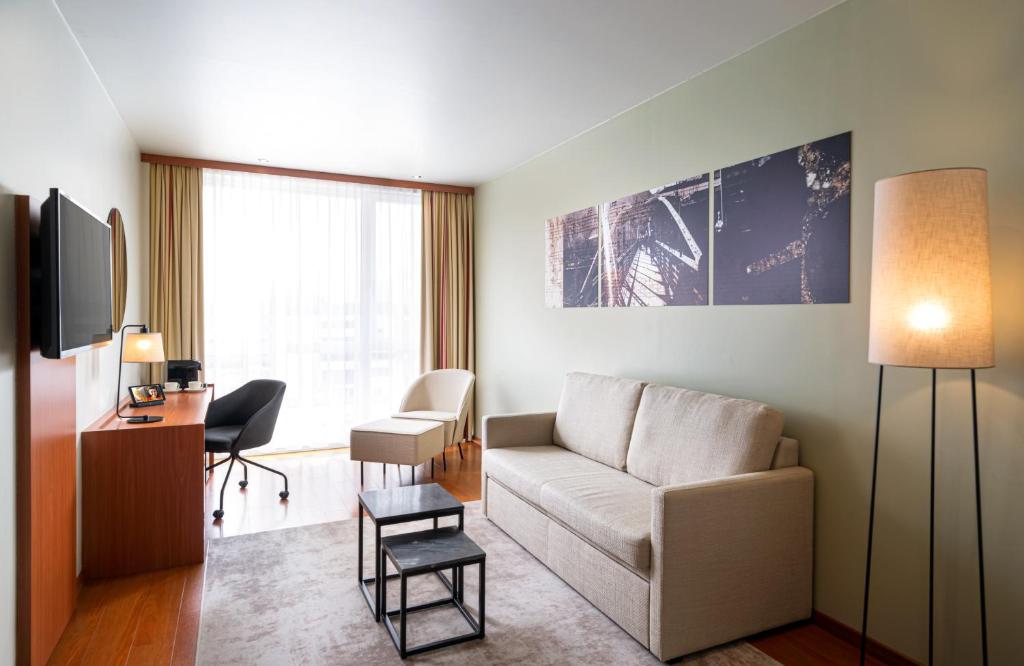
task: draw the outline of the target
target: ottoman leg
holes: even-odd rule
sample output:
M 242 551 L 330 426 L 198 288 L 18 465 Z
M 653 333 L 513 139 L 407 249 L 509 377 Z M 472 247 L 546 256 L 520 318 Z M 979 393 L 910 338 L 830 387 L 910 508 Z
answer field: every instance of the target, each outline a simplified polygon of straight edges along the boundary
M 364 464 L 361 460 L 360 463 L 360 486 L 364 485 Z

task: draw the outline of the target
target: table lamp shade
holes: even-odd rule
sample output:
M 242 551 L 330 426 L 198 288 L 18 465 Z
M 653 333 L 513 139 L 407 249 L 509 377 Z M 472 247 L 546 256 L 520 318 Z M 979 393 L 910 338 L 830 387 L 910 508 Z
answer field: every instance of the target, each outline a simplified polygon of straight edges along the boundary
M 875 187 L 874 229 L 871 289 L 869 361 L 876 364 L 934 368 L 981 368 L 994 366 L 986 170 L 973 168 L 955 168 L 910 173 L 878 181 Z
M 123 356 L 123 361 L 131 363 L 161 363 L 165 360 L 161 333 L 125 333 Z

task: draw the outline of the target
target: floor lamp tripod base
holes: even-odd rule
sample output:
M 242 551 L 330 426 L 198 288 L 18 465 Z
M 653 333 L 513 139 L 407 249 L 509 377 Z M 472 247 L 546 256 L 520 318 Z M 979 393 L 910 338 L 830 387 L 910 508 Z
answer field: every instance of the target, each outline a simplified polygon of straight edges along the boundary
M 970 369 L 971 401 L 978 550 L 981 633 L 983 664 L 988 665 L 986 600 L 985 595 L 982 516 L 980 482 L 980 465 L 977 408 L 976 379 L 976 369 Z M 867 633 L 876 495 L 884 366 L 880 365 L 879 371 L 871 487 L 864 591 L 860 647 L 860 665 L 865 665 L 867 646 Z M 935 434 L 937 369 L 931 368 L 931 439 L 929 561 L 929 610 L 928 665 L 933 661 L 933 603 L 934 581 Z

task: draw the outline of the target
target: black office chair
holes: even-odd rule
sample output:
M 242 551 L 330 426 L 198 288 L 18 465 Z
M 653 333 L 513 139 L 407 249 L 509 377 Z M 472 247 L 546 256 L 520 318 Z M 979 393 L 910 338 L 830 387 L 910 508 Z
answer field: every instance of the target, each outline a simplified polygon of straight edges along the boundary
M 206 468 L 207 472 L 228 461 L 229 465 L 220 493 L 220 507 L 212 513 L 217 520 L 223 517 L 224 492 L 236 458 L 243 467 L 244 478 L 238 483 L 244 489 L 248 484 L 247 463 L 281 476 L 284 480 L 285 489 L 278 494 L 283 499 L 287 499 L 289 495 L 287 476 L 281 472 L 254 461 L 243 458 L 239 452 L 268 444 L 271 440 L 286 388 L 286 383 L 275 380 L 253 380 L 234 391 L 210 403 L 205 421 L 205 449 L 207 453 L 229 453 L 228 457 Z

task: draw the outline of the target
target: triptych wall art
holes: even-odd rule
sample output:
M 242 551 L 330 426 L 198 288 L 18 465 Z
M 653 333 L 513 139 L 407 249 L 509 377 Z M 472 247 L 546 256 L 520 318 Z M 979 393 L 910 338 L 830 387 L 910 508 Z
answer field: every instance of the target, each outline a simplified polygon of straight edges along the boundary
M 851 136 L 849 132 L 766 156 L 553 218 L 546 222 L 545 304 L 550 308 L 676 306 L 709 304 L 709 227 L 713 227 L 714 304 L 849 303 Z

